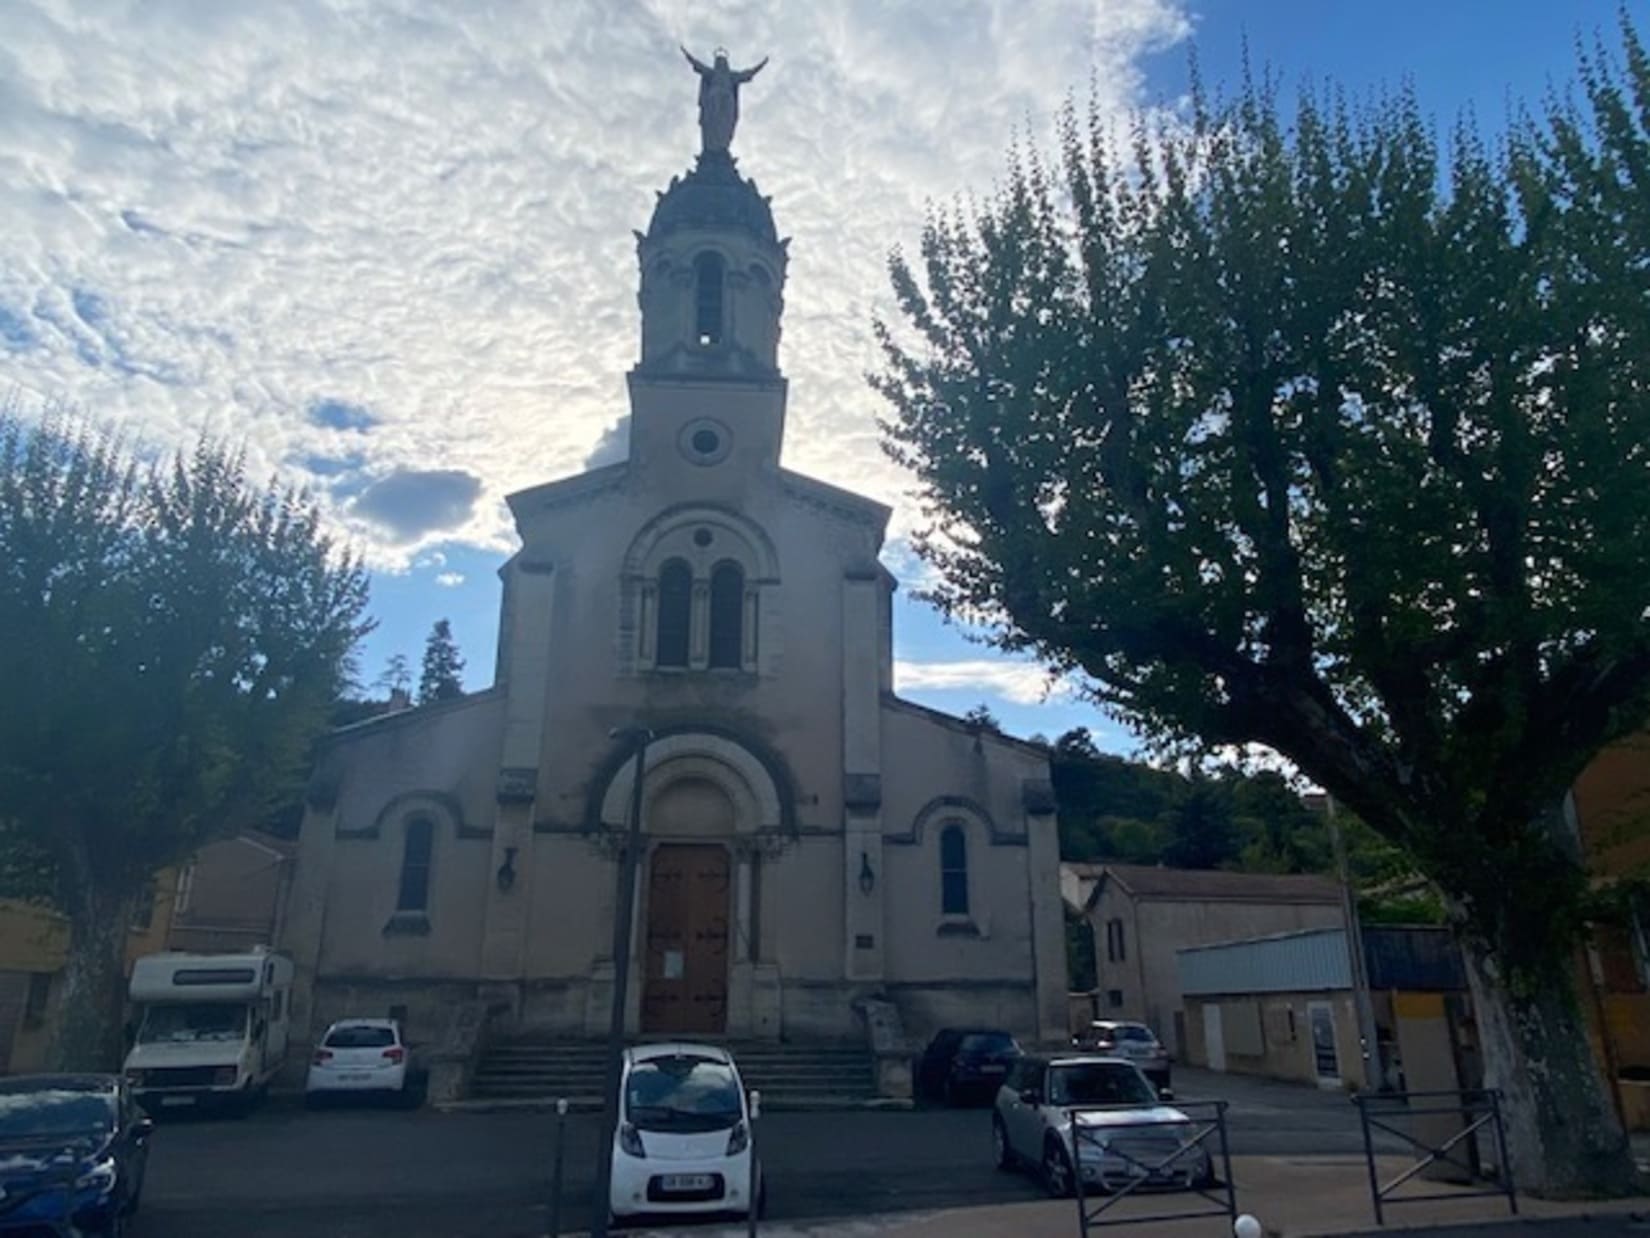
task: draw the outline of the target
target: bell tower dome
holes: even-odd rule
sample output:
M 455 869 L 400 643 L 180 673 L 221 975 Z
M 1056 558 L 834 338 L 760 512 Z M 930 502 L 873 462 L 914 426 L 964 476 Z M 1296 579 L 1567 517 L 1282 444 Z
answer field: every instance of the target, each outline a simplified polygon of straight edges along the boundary
M 759 194 L 754 183 L 740 176 L 734 158 L 725 151 L 703 152 L 690 173 L 674 180 L 659 197 L 647 234 L 638 234 L 642 336 L 638 374 L 772 382 L 779 377 L 777 356 L 787 261 L 787 242 L 779 240 L 768 200 Z
M 699 122 L 703 144 L 692 169 L 659 194 L 647 231 L 636 233 L 640 277 L 641 357 L 631 372 L 632 458 L 661 457 L 657 449 L 679 450 L 684 428 L 689 443 L 711 441 L 687 423 L 698 413 L 726 423 L 730 418 L 744 424 L 723 429 L 721 451 L 699 453 L 685 449 L 693 463 L 716 464 L 736 438 L 746 458 L 754 451 L 776 463 L 782 430 L 785 384 L 777 361 L 789 241 L 778 236 L 769 200 L 740 172 L 729 148 L 738 117 L 739 92 L 767 63 L 735 72 L 721 50 L 709 66 L 684 51 L 699 80 Z

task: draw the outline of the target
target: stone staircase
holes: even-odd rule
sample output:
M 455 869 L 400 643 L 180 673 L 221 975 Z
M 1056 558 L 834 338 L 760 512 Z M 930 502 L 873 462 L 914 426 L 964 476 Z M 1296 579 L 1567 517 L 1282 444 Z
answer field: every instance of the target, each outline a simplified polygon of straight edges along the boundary
M 764 1110 L 859 1107 L 877 1098 L 873 1060 L 865 1046 L 839 1042 L 794 1043 L 722 1042 L 734 1057 L 747 1088 L 761 1091 Z M 599 1041 L 558 1038 L 545 1033 L 522 1032 L 494 1039 L 480 1057 L 469 1092 L 473 1101 L 524 1102 L 567 1098 L 576 1109 L 601 1104 L 606 1047 Z

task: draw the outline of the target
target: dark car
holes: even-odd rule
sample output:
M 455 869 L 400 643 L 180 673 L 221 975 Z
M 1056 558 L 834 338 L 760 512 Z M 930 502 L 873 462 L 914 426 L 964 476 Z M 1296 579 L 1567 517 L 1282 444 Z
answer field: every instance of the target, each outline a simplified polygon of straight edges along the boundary
M 977 1028 L 952 1028 L 939 1031 L 930 1042 L 918 1063 L 916 1084 L 919 1096 L 940 1100 L 949 1105 L 982 1101 L 994 1095 L 1022 1050 L 1011 1034 L 999 1029 Z
M 38 1075 L 0 1079 L 0 1236 L 12 1231 L 81 1233 L 116 1238 L 124 1233 L 127 1217 L 136 1210 L 141 1194 L 152 1122 L 141 1113 L 120 1078 L 104 1075 Z

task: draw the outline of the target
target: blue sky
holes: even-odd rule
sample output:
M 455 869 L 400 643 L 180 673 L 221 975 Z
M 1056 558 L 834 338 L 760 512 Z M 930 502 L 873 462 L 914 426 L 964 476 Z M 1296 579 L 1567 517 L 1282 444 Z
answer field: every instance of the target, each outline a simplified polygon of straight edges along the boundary
M 14 0 L 0 9 L 0 386 L 34 406 L 70 403 L 163 447 L 207 430 L 246 442 L 257 466 L 314 486 L 337 530 L 363 549 L 374 569 L 375 631 L 361 653 L 368 683 L 395 652 L 416 661 L 432 621 L 450 618 L 476 688 L 492 679 L 500 564 L 513 545 L 503 495 L 581 469 L 624 411 L 623 375 L 637 348 L 631 227 L 644 226 L 654 193 L 688 165 L 695 146 L 692 81 L 675 43 L 774 61 L 746 94 L 737 151 L 794 241 L 782 362 L 792 381 L 785 464 L 896 505 L 888 564 L 912 584 L 906 481 L 876 450 L 868 320 L 887 305 L 883 259 L 889 246 L 915 237 L 925 202 L 990 184 L 1015 129 L 1044 129 L 1067 89 L 1085 90 L 1092 66 L 1105 108 L 1171 105 L 1185 92 L 1187 51 L 1194 42 L 1207 81 L 1234 81 L 1244 46 L 1288 82 L 1329 77 L 1360 93 L 1409 81 L 1444 126 L 1465 106 L 1495 130 L 1510 95 L 1532 98 L 1571 75 L 1575 34 L 1614 30 L 1617 0 L 1387 0 L 1382 5 L 1335 0 L 818 0 L 806 5 L 734 0 L 564 0 L 552 8 L 510 0 L 213 0 Z M 896 616 L 898 680 L 906 695 L 958 713 L 983 700 L 1020 735 L 1090 725 L 1108 748 L 1127 750 L 1127 732 L 1065 691 L 1042 700 L 1043 676 L 948 629 L 904 590 Z

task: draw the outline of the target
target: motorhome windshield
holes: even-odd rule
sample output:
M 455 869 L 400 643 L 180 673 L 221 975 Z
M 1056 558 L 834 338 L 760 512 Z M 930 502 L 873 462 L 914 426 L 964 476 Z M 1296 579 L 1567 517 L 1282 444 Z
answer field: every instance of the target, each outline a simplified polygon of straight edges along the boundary
M 248 1012 L 246 1005 L 219 1003 L 168 1003 L 149 1006 L 138 1036 L 138 1042 L 145 1044 L 206 1042 L 233 1042 L 245 1039 Z

